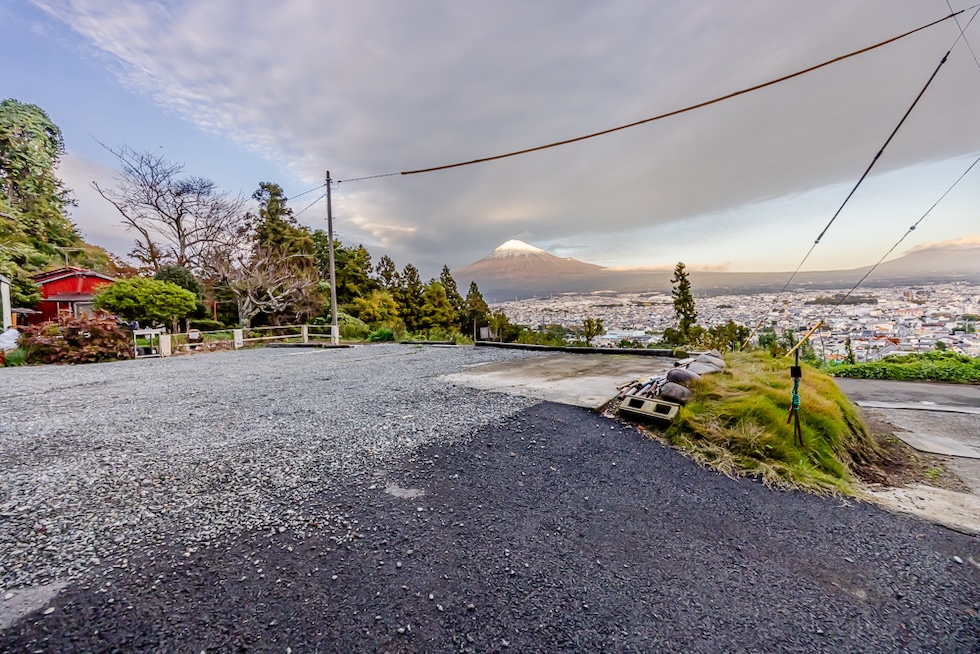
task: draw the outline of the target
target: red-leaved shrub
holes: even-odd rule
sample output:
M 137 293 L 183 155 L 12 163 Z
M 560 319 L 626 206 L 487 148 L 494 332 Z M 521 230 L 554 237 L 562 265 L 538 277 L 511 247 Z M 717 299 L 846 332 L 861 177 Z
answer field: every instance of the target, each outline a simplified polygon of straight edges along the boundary
M 131 333 L 119 327 L 116 318 L 104 312 L 97 312 L 91 316 L 73 317 L 66 313 L 61 314 L 58 319 L 24 328 L 17 345 L 26 353 L 26 363 L 36 364 L 59 363 L 89 363 L 133 358 L 134 353 Z

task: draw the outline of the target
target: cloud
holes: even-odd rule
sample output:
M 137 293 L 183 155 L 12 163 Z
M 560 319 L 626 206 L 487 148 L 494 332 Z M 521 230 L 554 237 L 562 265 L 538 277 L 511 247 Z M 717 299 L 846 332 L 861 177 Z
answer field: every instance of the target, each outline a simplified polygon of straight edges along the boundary
M 907 254 L 928 250 L 945 249 L 966 249 L 980 247 L 980 234 L 975 234 L 954 239 L 937 242 L 921 244 L 909 249 L 904 253 Z
M 122 224 L 121 219 L 114 207 L 98 194 L 91 185 L 93 181 L 110 186 L 116 171 L 112 168 L 103 164 L 91 161 L 69 151 L 61 160 L 57 173 L 59 177 L 72 192 L 77 204 L 71 211 L 73 222 L 79 226 L 86 241 L 103 247 L 115 254 L 122 255 L 132 249 L 134 239 Z
M 489 3 L 367 1 L 329 5 L 309 0 L 284 0 L 273 5 L 255 0 L 145 2 L 134 0 L 35 0 L 35 4 L 82 36 L 96 53 L 113 61 L 119 79 L 199 127 L 228 137 L 263 157 L 286 165 L 300 178 L 315 184 L 328 167 L 339 180 L 463 161 L 558 140 L 658 114 L 779 76 L 867 45 L 939 17 L 944 6 L 903 0 L 887 11 L 862 3 L 806 4 L 769 0 L 654 3 L 636 1 L 588 3 L 502 1 Z M 695 112 L 585 142 L 497 162 L 424 175 L 400 176 L 340 184 L 336 200 L 338 226 L 352 240 L 378 244 L 425 267 L 469 263 L 515 233 L 533 233 L 541 243 L 658 228 L 707 214 L 857 179 L 952 42 L 955 28 L 951 23 L 787 83 Z M 980 102 L 974 63 L 957 51 L 880 161 L 882 171 L 980 150 L 974 109 Z

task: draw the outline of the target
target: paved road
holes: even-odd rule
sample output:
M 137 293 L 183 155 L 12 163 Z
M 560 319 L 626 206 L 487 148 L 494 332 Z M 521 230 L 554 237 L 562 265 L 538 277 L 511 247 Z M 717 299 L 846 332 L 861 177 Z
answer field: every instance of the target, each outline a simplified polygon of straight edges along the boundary
M 838 378 L 834 380 L 853 402 L 868 401 L 912 403 L 930 402 L 943 405 L 980 408 L 980 385 L 925 382 L 915 382 Z
M 543 402 L 482 430 L 463 443 L 427 446 L 402 464 L 380 469 L 373 482 L 322 494 L 309 514 L 347 512 L 356 517 L 357 534 L 339 544 L 319 530 L 247 531 L 201 548 L 173 547 L 136 552 L 125 564 L 105 565 L 55 598 L 48 616 L 40 611 L 0 635 L 0 651 L 546 652 L 634 651 L 681 652 L 963 652 L 980 650 L 980 541 L 915 519 L 896 516 L 863 504 L 771 490 L 753 481 L 722 477 L 614 422 L 579 408 Z

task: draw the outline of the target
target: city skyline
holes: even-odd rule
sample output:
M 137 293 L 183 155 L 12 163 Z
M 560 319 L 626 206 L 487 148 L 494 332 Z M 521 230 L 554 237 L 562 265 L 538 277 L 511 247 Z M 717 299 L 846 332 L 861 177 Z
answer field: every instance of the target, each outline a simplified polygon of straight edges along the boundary
M 112 184 L 113 158 L 100 144 L 147 150 L 185 164 L 188 174 L 212 178 L 225 190 L 249 196 L 261 180 L 279 182 L 290 198 L 321 184 L 326 167 L 340 180 L 470 160 L 585 134 L 663 113 L 806 68 L 937 20 L 950 13 L 945 2 L 826 3 L 816 8 L 801 2 L 697 3 L 535 4 L 501 3 L 473 8 L 438 2 L 420 8 L 382 1 L 323 10 L 319 3 L 296 0 L 276 5 L 218 0 L 209 3 L 84 0 L 15 0 L 0 9 L 0 53 L 21 64 L 9 71 L 2 96 L 40 105 L 63 130 L 68 150 L 58 173 L 79 199 L 72 217 L 89 240 L 123 256 L 131 241 L 111 209 L 88 184 Z M 980 43 L 980 28 L 972 10 L 892 44 L 793 80 L 691 113 L 544 152 L 431 174 L 342 182 L 333 191 L 339 238 L 433 274 L 443 263 L 455 268 L 471 263 L 507 239 L 519 238 L 555 254 L 610 267 L 666 267 L 681 259 L 694 270 L 781 271 L 795 268 L 960 33 Z M 973 118 L 980 103 L 980 68 L 962 38 L 867 180 L 809 258 L 803 270 L 847 269 L 872 264 L 948 189 L 980 152 L 980 127 Z M 929 243 L 979 239 L 980 173 L 974 168 L 892 257 Z M 299 220 L 312 228 L 323 228 L 323 202 L 310 205 Z M 316 191 L 290 203 L 297 213 L 319 195 Z

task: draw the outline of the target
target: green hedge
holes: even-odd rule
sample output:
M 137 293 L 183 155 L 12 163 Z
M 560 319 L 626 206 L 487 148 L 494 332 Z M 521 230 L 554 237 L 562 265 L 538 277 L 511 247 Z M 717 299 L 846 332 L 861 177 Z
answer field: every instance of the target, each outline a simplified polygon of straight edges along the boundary
M 832 368 L 829 372 L 836 377 L 914 381 L 934 381 L 964 383 L 980 383 L 980 358 L 974 358 L 947 351 L 931 351 L 926 353 L 897 356 L 874 362 L 849 364 Z

